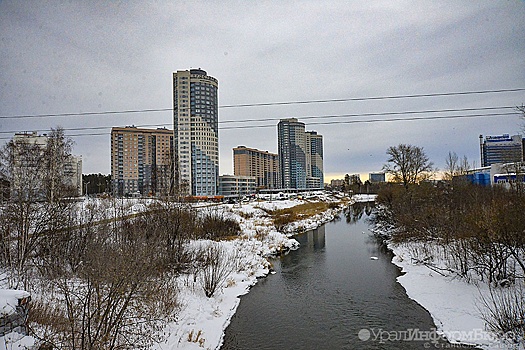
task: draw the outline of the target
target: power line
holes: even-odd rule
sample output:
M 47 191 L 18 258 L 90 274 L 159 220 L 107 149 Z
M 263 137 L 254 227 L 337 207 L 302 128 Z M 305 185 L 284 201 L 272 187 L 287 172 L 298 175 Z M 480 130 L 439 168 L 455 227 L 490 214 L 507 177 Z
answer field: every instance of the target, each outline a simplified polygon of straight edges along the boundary
M 397 99 L 412 98 L 431 97 L 448 96 L 463 95 L 482 94 L 495 93 L 512 92 L 525 91 L 525 88 L 518 88 L 514 89 L 487 90 L 475 91 L 457 92 L 435 93 L 424 94 L 402 95 L 381 96 L 371 97 L 348 98 L 340 99 L 312 100 L 304 101 L 279 102 L 247 104 L 224 105 L 220 108 L 254 107 L 257 106 L 267 106 L 282 105 L 299 104 L 322 103 L 340 102 L 357 101 L 378 100 Z
M 507 113 L 499 113 L 477 114 L 442 116 L 427 116 L 403 118 L 379 119 L 362 120 L 336 121 L 322 122 L 304 123 L 307 125 L 321 125 L 344 124 L 358 124 L 367 123 L 390 122 L 425 120 L 457 119 L 477 118 L 484 117 L 491 117 L 517 115 L 516 111 Z M 244 129 L 250 129 L 263 128 L 276 127 L 276 124 L 267 124 L 263 125 L 234 126 L 218 128 L 221 130 Z M 71 134 L 65 135 L 69 137 L 94 136 L 108 136 L 108 131 L 103 133 L 93 133 Z M 91 128 L 88 127 L 84 128 L 68 129 L 71 130 L 75 130 L 79 131 L 84 130 L 89 130 L 99 128 L 111 128 L 109 127 L 101 127 Z M 10 137 L 2 137 L 0 140 L 6 140 L 11 139 Z
M 349 114 L 337 115 L 311 116 L 305 116 L 297 117 L 297 119 L 306 120 L 310 119 L 327 118 L 357 117 L 374 116 L 400 115 L 413 114 L 435 113 L 454 112 L 477 111 L 487 110 L 510 109 L 515 109 L 515 106 L 504 106 L 500 107 L 490 107 L 472 108 L 450 109 L 430 110 L 412 111 L 392 112 L 370 113 Z M 219 123 L 239 123 L 252 122 L 273 121 L 277 121 L 283 118 L 264 118 L 262 119 L 254 119 L 232 120 L 219 121 Z
M 305 125 L 321 125 L 344 124 L 358 124 L 365 123 L 388 122 L 406 121 L 423 120 L 453 119 L 473 118 L 501 116 L 516 115 L 516 113 L 491 113 L 489 114 L 466 115 L 444 116 L 415 117 L 405 118 L 377 119 L 367 120 L 334 121 L 330 122 L 321 122 L 305 123 Z M 237 126 L 218 128 L 222 130 L 241 129 L 275 127 L 275 123 L 270 125 L 248 126 Z
M 452 92 L 422 94 L 402 95 L 380 96 L 334 99 L 316 100 L 294 101 L 259 103 L 241 104 L 223 105 L 217 108 L 232 108 L 287 105 L 302 104 L 327 103 L 339 102 L 360 101 L 399 99 L 414 98 L 431 97 L 454 96 L 497 93 L 514 92 L 525 91 L 525 88 L 516 88 L 514 89 L 482 90 L 478 91 Z M 14 119 L 37 118 L 62 117 L 81 116 L 106 115 L 113 114 L 128 114 L 154 112 L 159 112 L 172 111 L 174 108 L 161 108 L 157 109 L 145 109 L 131 110 L 111 111 L 91 112 L 71 113 L 49 114 L 17 115 L 10 115 L 0 116 L 0 119 Z
M 345 118 L 359 117 L 382 116 L 420 114 L 460 112 L 466 112 L 494 110 L 506 110 L 517 108 L 513 106 L 503 106 L 501 107 L 491 107 L 471 108 L 449 109 L 427 110 L 393 112 L 367 113 L 346 114 L 338 115 L 305 116 L 296 117 L 301 120 L 322 119 Z M 278 121 L 283 118 L 264 118 L 262 119 L 254 119 L 234 120 L 218 121 L 219 124 L 258 122 Z M 115 126 L 99 126 L 95 127 L 62 128 L 65 131 L 103 130 L 111 128 Z M 173 126 L 170 124 L 141 124 L 136 127 L 166 127 Z M 23 131 L 19 130 L 11 130 L 9 131 L 0 131 L 0 134 L 11 134 Z M 226 127 L 219 129 L 228 129 Z

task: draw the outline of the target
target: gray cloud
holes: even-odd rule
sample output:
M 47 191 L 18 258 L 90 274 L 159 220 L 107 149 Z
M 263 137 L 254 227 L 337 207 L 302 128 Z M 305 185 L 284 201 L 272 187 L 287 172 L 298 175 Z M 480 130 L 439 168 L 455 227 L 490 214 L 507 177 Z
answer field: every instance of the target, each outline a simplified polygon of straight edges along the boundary
M 0 115 L 8 115 L 162 108 L 172 107 L 171 72 L 200 66 L 219 79 L 220 105 L 230 104 L 395 95 L 524 87 L 525 27 L 525 4 L 521 1 L 493 2 L 409 1 L 257 2 L 232 1 L 226 2 L 30 2 L 2 1 L 0 7 Z M 330 174 L 378 171 L 384 162 L 387 147 L 400 143 L 412 143 L 423 147 L 435 163 L 442 167 L 448 150 L 478 160 L 478 135 L 519 131 L 519 116 L 488 118 L 357 124 L 307 125 L 307 129 L 324 134 L 325 170 Z M 521 105 L 525 99 L 525 93 L 518 93 L 375 101 L 220 109 L 220 120 L 233 120 L 389 112 L 430 109 Z M 0 119 L 0 132 L 19 130 L 46 130 L 59 124 L 65 128 L 151 124 L 169 126 L 172 122 L 171 112 L 81 117 L 26 119 Z M 221 173 L 232 173 L 232 148 L 240 144 L 277 152 L 276 127 L 268 128 L 220 130 Z M 97 136 L 75 137 L 75 152 L 84 155 L 84 172 L 109 172 L 109 134 Z

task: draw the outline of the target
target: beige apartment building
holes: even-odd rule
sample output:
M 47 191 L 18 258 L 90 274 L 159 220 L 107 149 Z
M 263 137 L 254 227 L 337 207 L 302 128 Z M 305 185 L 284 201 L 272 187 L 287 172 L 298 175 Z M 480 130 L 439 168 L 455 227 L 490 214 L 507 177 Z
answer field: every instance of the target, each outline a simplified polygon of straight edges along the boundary
M 155 196 L 171 194 L 173 187 L 173 131 L 165 128 L 151 129 L 128 126 L 126 127 L 113 127 L 111 133 L 111 163 L 112 189 L 114 194 L 120 196 Z
M 269 189 L 278 188 L 278 155 L 273 153 L 243 146 L 239 146 L 233 149 L 234 163 L 234 175 L 239 176 L 250 176 L 256 178 L 256 185 L 258 189 Z
M 213 196 L 217 194 L 218 188 L 219 166 L 218 119 L 218 80 L 200 69 L 180 70 L 173 73 L 173 109 L 175 182 L 180 191 L 187 194 L 197 196 Z

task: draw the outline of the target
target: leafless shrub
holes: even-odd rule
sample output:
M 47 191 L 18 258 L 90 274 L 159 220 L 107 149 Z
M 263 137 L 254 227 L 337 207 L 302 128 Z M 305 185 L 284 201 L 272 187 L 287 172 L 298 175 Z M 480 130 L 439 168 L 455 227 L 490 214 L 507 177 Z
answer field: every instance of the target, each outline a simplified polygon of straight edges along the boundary
M 223 212 L 215 210 L 208 210 L 210 211 L 205 211 L 199 219 L 198 237 L 205 239 L 218 239 L 232 236 L 236 236 L 241 232 L 240 227 L 238 223 L 235 219 L 231 218 L 225 216 Z
M 31 314 L 31 321 L 39 324 L 35 327 L 40 330 L 41 337 L 58 349 L 146 349 L 154 343 L 162 340 L 162 327 L 173 318 L 177 309 L 176 289 L 173 282 L 172 275 L 158 272 L 155 254 L 144 241 L 120 242 L 108 239 L 110 233 L 99 232 L 98 237 L 89 242 L 83 263 L 76 274 L 65 274 L 48 282 L 54 287 L 51 293 L 43 296 L 37 303 L 37 312 Z
M 235 253 L 231 253 L 219 243 L 214 242 L 210 242 L 207 244 L 202 245 L 199 249 L 202 264 L 198 273 L 205 294 L 209 299 L 213 296 L 219 287 L 224 283 L 231 273 L 235 271 L 238 258 Z
M 30 289 L 29 279 L 31 275 L 35 257 L 46 251 L 49 238 L 52 233 L 64 230 L 69 226 L 75 203 L 68 198 L 72 195 L 72 189 L 65 179 L 65 165 L 71 157 L 71 140 L 64 137 L 63 130 L 59 129 L 53 129 L 45 144 L 34 142 L 29 139 L 12 140 L 0 149 L 0 179 L 7 181 L 10 186 L 10 197 L 0 212 L 0 264 L 9 277 L 9 287 Z
M 488 295 L 484 295 L 480 292 L 479 304 L 478 308 L 487 327 L 491 331 L 501 335 L 505 338 L 513 342 L 525 345 L 525 286 L 523 281 L 505 287 L 501 286 L 494 286 L 490 285 Z

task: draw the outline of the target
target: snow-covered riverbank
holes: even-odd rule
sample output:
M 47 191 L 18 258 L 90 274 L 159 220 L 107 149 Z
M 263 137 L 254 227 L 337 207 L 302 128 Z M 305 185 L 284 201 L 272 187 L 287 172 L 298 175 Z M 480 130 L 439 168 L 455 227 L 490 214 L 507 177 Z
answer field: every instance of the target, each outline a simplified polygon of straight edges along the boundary
M 238 239 L 220 242 L 223 247 L 242 262 L 239 269 L 228 277 L 224 286 L 210 298 L 206 297 L 202 288 L 192 275 L 181 276 L 178 282 L 180 305 L 181 309 L 176 322 L 169 324 L 164 331 L 168 340 L 153 347 L 158 350 L 179 349 L 215 349 L 220 348 L 225 330 L 235 312 L 240 301 L 240 296 L 246 294 L 259 278 L 267 275 L 271 270 L 270 264 L 266 258 L 279 253 L 299 248 L 299 244 L 290 234 L 296 229 L 307 230 L 316 228 L 322 224 L 332 220 L 340 210 L 335 208 L 310 218 L 293 223 L 286 234 L 277 231 L 265 211 L 287 208 L 306 203 L 302 200 L 289 200 L 266 202 L 253 202 L 241 205 L 222 205 L 211 209 L 220 211 L 225 215 L 234 218 L 241 224 L 242 236 Z M 319 199 L 325 201 L 336 200 L 325 197 Z
M 479 310 L 481 295 L 488 296 L 489 292 L 487 283 L 469 283 L 450 273 L 437 272 L 422 264 L 414 257 L 409 245 L 396 245 L 389 242 L 389 247 L 395 255 L 392 260 L 395 265 L 399 266 L 404 274 L 396 279 L 404 287 L 409 297 L 417 302 L 430 313 L 436 325 L 437 333 L 444 335 L 450 342 L 455 343 L 471 344 L 484 349 L 523 349 L 523 347 L 515 347 L 509 344 L 505 344 L 493 334 L 485 330 L 485 325 Z

